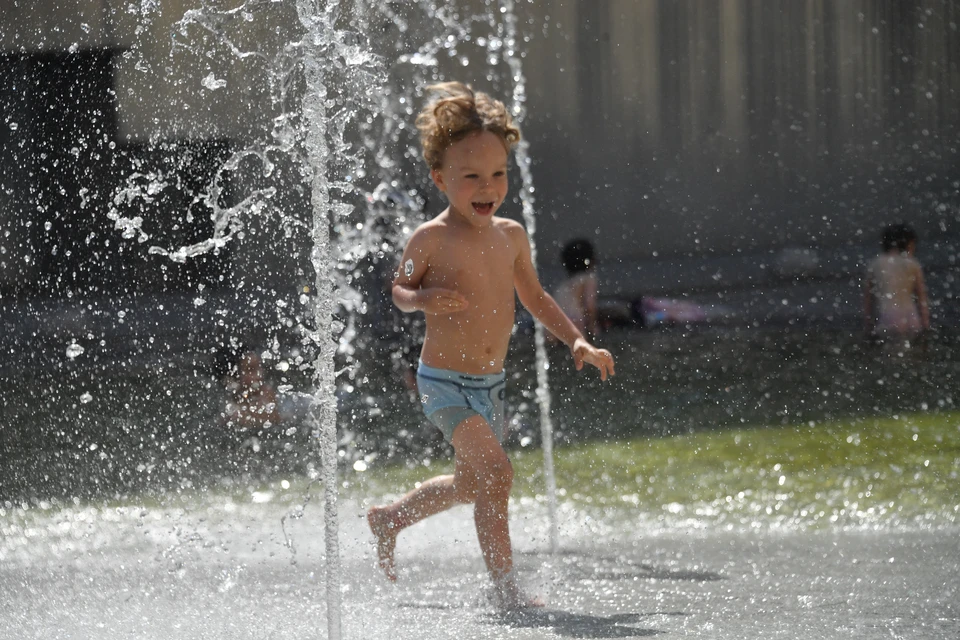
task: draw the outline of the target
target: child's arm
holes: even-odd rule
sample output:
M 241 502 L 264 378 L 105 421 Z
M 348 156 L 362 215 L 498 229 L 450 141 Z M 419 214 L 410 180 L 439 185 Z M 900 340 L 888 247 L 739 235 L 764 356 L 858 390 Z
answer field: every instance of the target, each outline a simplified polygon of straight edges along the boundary
M 427 314 L 455 313 L 467 308 L 468 302 L 462 294 L 453 290 L 438 288 L 421 288 L 421 282 L 429 267 L 429 259 L 435 243 L 430 232 L 421 227 L 411 237 L 403 253 L 392 287 L 392 298 L 395 305 L 402 311 L 406 313 L 421 311 Z
M 517 251 L 517 256 L 514 269 L 514 285 L 518 296 L 524 307 L 554 335 L 571 349 L 577 370 L 581 369 L 584 362 L 594 365 L 600 370 L 601 379 L 606 381 L 607 375 L 615 375 L 613 356 L 606 350 L 598 349 L 589 343 L 552 297 L 542 287 L 532 263 L 529 241 L 523 228 L 518 225 L 508 228 Z

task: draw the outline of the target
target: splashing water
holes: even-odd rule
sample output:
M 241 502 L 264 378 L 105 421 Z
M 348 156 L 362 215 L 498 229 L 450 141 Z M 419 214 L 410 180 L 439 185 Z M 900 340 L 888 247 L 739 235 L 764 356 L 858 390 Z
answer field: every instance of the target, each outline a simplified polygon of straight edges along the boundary
M 238 484 L 231 474 L 241 471 L 256 482 L 256 469 L 197 464 L 223 453 L 209 420 L 219 387 L 167 368 L 170 356 L 157 357 L 166 312 L 147 330 L 131 312 L 143 299 L 122 310 L 87 307 L 86 318 L 61 313 L 48 345 L 60 379 L 42 399 L 18 377 L 9 377 L 15 396 L 42 400 L 3 415 L 26 416 L 57 437 L 55 445 L 24 454 L 13 492 L 29 496 L 51 472 L 67 495 L 116 496 L 122 506 L 36 500 L 0 503 L 1 601 L 12 602 L 3 637 L 73 635 L 172 637 L 193 619 L 194 634 L 215 635 L 227 628 L 270 636 L 315 636 L 326 604 L 330 637 L 382 638 L 510 636 L 550 635 L 637 636 L 668 631 L 701 637 L 753 637 L 774 632 L 829 636 L 851 628 L 957 636 L 956 606 L 944 586 L 956 572 L 957 475 L 955 414 L 940 418 L 941 425 L 813 425 L 818 412 L 877 413 L 914 401 L 953 408 L 948 382 L 956 378 L 956 367 L 938 364 L 916 376 L 904 365 L 874 381 L 873 359 L 858 360 L 856 339 L 820 342 L 811 359 L 821 375 L 793 365 L 810 350 L 810 336 L 748 343 L 744 351 L 766 363 L 760 393 L 751 396 L 749 376 L 730 385 L 726 364 L 740 362 L 725 334 L 634 335 L 634 375 L 602 398 L 613 415 L 593 458 L 571 447 L 557 452 L 561 524 L 558 532 L 548 380 L 569 424 L 587 421 L 592 409 L 578 398 L 572 372 L 547 370 L 542 328 L 534 326 L 535 369 L 525 366 L 516 388 L 534 389 L 540 408 L 548 505 L 537 486 L 518 487 L 514 494 L 523 518 L 514 520 L 519 570 L 556 575 L 550 606 L 617 615 L 581 616 L 552 611 L 496 629 L 468 601 L 483 567 L 470 553 L 438 557 L 452 531 L 461 540 L 475 535 L 467 518 L 451 517 L 410 546 L 417 580 L 388 595 L 379 590 L 365 521 L 349 516 L 361 511 L 379 472 L 358 442 L 372 434 L 357 427 L 348 403 L 371 401 L 381 423 L 392 423 L 384 405 L 398 399 L 364 376 L 384 363 L 362 341 L 376 321 L 361 315 L 370 304 L 367 266 L 385 266 L 427 210 L 409 166 L 420 163 L 409 130 L 423 84 L 446 79 L 466 80 L 506 97 L 519 122 L 527 106 L 522 52 L 523 0 L 459 3 L 301 0 L 297 3 L 236 0 L 237 9 L 188 12 L 175 27 L 174 47 L 194 54 L 205 63 L 185 80 L 185 89 L 225 102 L 240 84 L 270 86 L 274 107 L 250 136 L 209 128 L 227 141 L 203 172 L 204 186 L 182 186 L 190 171 L 133 155 L 101 195 L 81 188 L 81 208 L 105 209 L 123 250 L 148 253 L 175 278 L 209 254 L 228 253 L 259 231 L 254 224 L 279 218 L 278 232 L 316 243 L 293 288 L 308 316 L 290 313 L 300 338 L 295 359 L 269 344 L 263 359 L 277 371 L 305 371 L 316 391 L 308 397 L 310 449 L 304 504 L 280 488 Z M 183 217 L 210 215 L 209 238 L 157 230 L 151 210 L 169 210 L 170 192 L 199 194 Z M 274 11 L 286 11 L 279 54 L 250 51 L 250 38 L 227 34 Z M 273 308 L 261 290 L 205 290 L 200 283 L 182 325 L 228 308 L 216 299 L 249 297 L 258 310 Z M 760 429 L 630 444 L 611 441 L 630 436 L 786 420 L 795 413 L 797 424 L 770 434 Z M 536 256 L 535 201 L 529 148 L 523 143 L 516 156 L 524 187 L 517 193 Z M 264 81 L 205 65 L 218 42 L 234 57 L 267 67 Z M 148 48 L 144 27 L 165 20 L 158 0 L 143 0 L 126 8 L 138 21 L 132 47 Z M 126 348 L 148 373 L 117 395 L 112 383 L 127 371 L 90 379 L 86 370 L 123 369 Z M 512 454 L 520 478 L 535 478 L 540 452 Z M 302 515 L 310 499 L 327 507 L 325 536 Z M 916 596 L 891 609 L 887 592 L 892 574 Z M 146 56 L 127 63 L 127 73 L 161 73 L 165 63 Z M 364 84 L 341 79 L 383 64 L 387 81 Z M 338 495 L 337 460 L 356 471 L 346 477 L 359 495 Z M 547 559 L 535 553 L 549 534 L 554 551 L 561 535 L 570 552 Z M 224 492 L 190 484 L 223 470 Z M 284 464 L 290 457 L 258 448 L 255 463 Z M 267 555 L 279 518 L 287 547 Z M 286 376 L 277 391 L 288 396 L 304 379 Z M 656 591 L 656 610 L 631 613 Z M 289 196 L 277 174 L 284 174 L 300 191 Z M 135 342 L 109 344 L 119 330 Z M 172 353 L 192 358 L 191 343 Z M 466 569 L 450 580 L 451 561 Z M 724 605 L 703 612 L 705 598 Z M 185 108 L 189 119 L 205 117 L 200 110 Z M 286 567 L 286 549 L 301 563 Z M 631 619 L 653 628 L 630 630 Z M 3 128 L 24 133 L 23 121 Z M 359 614 L 340 618 L 340 605 Z M 162 128 L 171 114 L 158 110 Z M 786 615 L 771 621 L 772 607 Z
M 339 529 L 337 507 L 337 414 L 334 362 L 335 344 L 330 334 L 339 332 L 334 317 L 335 288 L 329 274 L 335 272 L 331 258 L 329 223 L 347 215 L 353 210 L 350 205 L 332 199 L 327 174 L 333 155 L 348 148 L 344 138 L 343 116 L 348 106 L 347 95 L 360 93 L 370 79 L 369 71 L 376 60 L 358 44 L 356 34 L 335 28 L 342 9 L 338 1 L 330 0 L 322 11 L 311 0 L 298 0 L 298 16 L 306 32 L 303 42 L 303 60 L 306 88 L 302 102 L 305 131 L 305 141 L 311 181 L 313 217 L 311 261 L 314 267 L 316 292 L 315 313 L 318 329 L 318 348 L 313 366 L 317 400 L 311 412 L 313 427 L 319 434 L 325 501 L 326 591 L 327 595 L 328 639 L 337 640 L 341 637 L 340 602 L 341 569 L 338 535 Z M 329 67 L 332 59 L 339 79 L 347 82 L 340 97 L 340 110 L 332 113 L 328 107 L 331 96 Z M 347 193 L 353 191 L 349 184 L 341 183 L 338 188 Z
M 211 212 L 212 236 L 181 247 L 150 246 L 149 252 L 178 263 L 223 249 L 244 231 L 244 218 L 262 215 L 279 192 L 275 185 L 252 189 L 246 197 L 231 206 L 224 205 L 224 185 L 248 158 L 258 161 L 262 180 L 275 176 L 276 156 L 291 157 L 309 186 L 311 254 L 309 258 L 315 274 L 313 286 L 313 328 L 304 330 L 306 341 L 314 347 L 312 368 L 315 391 L 308 401 L 307 425 L 319 447 L 325 508 L 326 590 L 328 637 L 335 640 L 341 637 L 340 600 L 341 567 L 338 538 L 337 489 L 337 416 L 334 363 L 335 343 L 331 337 L 342 329 L 334 319 L 336 295 L 330 226 L 351 213 L 352 206 L 333 192 L 349 196 L 354 191 L 349 168 L 362 164 L 347 141 L 349 126 L 369 106 L 362 97 L 378 82 L 377 61 L 356 33 L 337 27 L 344 13 L 338 0 L 323 2 L 297 0 L 296 18 L 304 33 L 299 41 L 288 43 L 277 56 L 242 49 L 228 31 L 236 21 L 253 21 L 255 12 L 271 9 L 262 3 L 249 1 L 234 9 L 219 11 L 208 9 L 187 11 L 179 23 L 179 39 L 175 36 L 174 47 L 192 48 L 187 36 L 195 26 L 211 35 L 238 59 L 261 58 L 267 62 L 274 105 L 285 110 L 295 73 L 302 72 L 303 90 L 298 116 L 284 111 L 273 119 L 272 141 L 235 151 L 216 171 L 201 200 Z M 134 172 L 114 197 L 115 206 L 140 201 L 147 206 L 173 180 L 161 175 L 147 176 Z M 141 216 L 125 217 L 114 207 L 108 214 L 124 237 L 146 242 L 150 238 Z M 228 83 L 211 72 L 200 82 L 209 92 L 221 89 Z M 308 498 L 292 517 L 301 517 Z M 362 13 L 359 2 L 354 8 Z
M 307 153 L 310 160 L 313 212 L 313 250 L 311 258 L 316 274 L 315 282 L 316 288 L 315 315 L 320 332 L 320 345 L 314 363 L 314 375 L 317 386 L 317 402 L 310 414 L 312 427 L 319 435 L 325 497 L 328 638 L 340 639 L 340 557 L 337 537 L 338 531 L 336 476 L 337 445 L 332 346 L 323 329 L 331 327 L 333 310 L 333 288 L 326 274 L 330 271 L 328 218 L 330 203 L 329 188 L 325 181 L 326 160 L 330 153 L 325 140 L 327 117 L 325 102 L 327 92 L 319 54 L 322 50 L 317 41 L 332 27 L 332 20 L 336 18 L 336 2 L 331 6 L 328 13 L 318 14 L 310 2 L 301 0 L 298 4 L 298 15 L 307 32 L 304 64 L 307 88 L 302 103 L 307 131 L 306 138 Z
M 405 176 L 404 161 L 421 162 L 410 141 L 409 122 L 421 87 L 445 78 L 441 68 L 447 61 L 461 69 L 470 63 L 461 46 L 473 42 L 491 69 L 504 61 L 513 80 L 513 115 L 522 121 L 526 98 L 514 2 L 503 3 L 498 11 L 464 17 L 456 7 L 427 0 L 401 7 L 379 3 L 297 0 L 296 18 L 304 34 L 274 55 L 246 49 L 229 30 L 271 7 L 251 0 L 231 10 L 188 10 L 179 21 L 173 48 L 190 49 L 199 56 L 207 53 L 189 37 L 193 28 L 203 31 L 238 60 L 259 59 L 266 64 L 273 105 L 279 108 L 268 142 L 253 143 L 231 153 L 215 171 L 199 200 L 210 212 L 212 235 L 184 246 L 151 245 L 148 252 L 179 264 L 224 249 L 245 233 L 246 221 L 276 211 L 280 188 L 268 181 L 277 175 L 278 157 L 290 158 L 308 183 L 311 219 L 297 224 L 311 232 L 313 327 L 302 332 L 314 350 L 312 368 L 315 391 L 310 399 L 308 426 L 319 444 L 325 507 L 326 579 L 329 638 L 340 638 L 340 580 L 337 503 L 337 405 L 335 359 L 339 353 L 352 380 L 360 366 L 357 315 L 369 305 L 363 294 L 362 270 L 388 263 L 411 231 L 424 219 L 425 201 Z M 108 216 L 125 239 L 145 243 L 154 239 L 143 214 L 164 190 L 178 183 L 174 173 L 134 171 L 116 192 Z M 536 326 L 538 396 L 544 437 L 545 467 L 552 525 L 551 548 L 556 551 L 556 494 L 552 462 L 552 431 L 543 328 Z M 529 151 L 524 140 L 517 155 L 523 182 L 523 215 L 533 244 L 535 233 Z M 249 176 L 253 160 L 256 180 L 268 182 L 250 189 L 245 197 L 231 203 L 226 193 L 232 176 Z M 365 210 L 356 213 L 351 203 L 367 175 L 366 166 L 375 167 L 370 177 L 377 186 L 366 198 Z M 369 44 L 361 34 L 370 33 L 383 19 L 400 34 L 397 39 Z M 219 91 L 230 85 L 224 74 L 207 70 L 199 82 L 206 91 Z M 302 73 L 303 91 L 298 112 L 289 110 L 298 72 Z M 489 35 L 471 33 L 475 24 L 492 30 Z M 289 515 L 299 520 L 309 498 Z M 486 78 L 496 85 L 500 77 L 491 70 Z M 122 211 L 133 208 L 142 215 L 126 215 Z M 384 69 L 383 60 L 393 61 L 392 68 Z M 407 326 L 394 326 L 401 331 L 416 331 Z M 351 141 L 359 132 L 360 148 Z
M 540 412 L 544 466 L 550 527 L 550 547 L 553 554 L 559 551 L 559 536 L 557 522 L 557 500 L 553 456 L 553 428 L 551 416 L 551 400 L 549 384 L 549 363 L 546 352 L 544 331 L 541 323 L 535 323 L 535 350 L 537 377 L 537 388 L 536 395 Z M 504 16 L 507 49 L 505 55 L 514 81 L 513 102 L 511 109 L 515 118 L 521 123 L 526 114 L 526 85 L 521 59 L 518 52 L 519 45 L 516 15 L 513 0 L 503 0 Z M 516 148 L 517 161 L 522 177 L 521 199 L 523 216 L 529 237 L 533 264 L 537 265 L 536 228 L 536 218 L 534 208 L 534 187 L 528 141 L 522 137 Z

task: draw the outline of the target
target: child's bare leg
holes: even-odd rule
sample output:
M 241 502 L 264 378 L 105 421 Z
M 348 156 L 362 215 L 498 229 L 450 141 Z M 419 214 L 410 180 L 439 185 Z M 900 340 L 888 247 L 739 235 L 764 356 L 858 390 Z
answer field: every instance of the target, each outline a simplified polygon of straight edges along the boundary
M 378 564 L 390 581 L 396 581 L 394 554 L 396 544 L 396 540 L 399 530 L 393 523 L 387 507 L 371 507 L 367 513 L 368 523 L 376 541 L 378 560 Z
M 478 495 L 478 470 L 485 462 L 501 456 L 509 468 L 509 462 L 487 423 L 479 416 L 467 420 L 455 429 L 453 441 L 455 449 L 455 475 L 438 476 L 423 483 L 392 504 L 381 507 L 374 507 L 368 510 L 368 522 L 377 542 L 378 563 L 390 580 L 396 581 L 394 554 L 398 534 L 404 529 L 430 516 L 448 509 L 459 503 L 476 503 Z M 489 554 L 484 550 L 484 557 L 503 557 L 503 539 L 506 543 L 507 571 L 510 565 L 509 535 L 505 517 L 501 519 L 505 532 L 493 542 L 493 547 L 502 551 Z M 479 446 L 463 427 L 474 423 L 480 432 L 485 432 L 489 441 Z M 482 539 L 480 548 L 485 549 L 491 545 L 485 545 Z M 502 510 L 506 513 L 506 502 Z
M 483 557 L 494 584 L 499 602 L 508 609 L 543 605 L 523 595 L 510 575 L 512 570 L 512 551 L 508 519 L 509 494 L 512 487 L 513 471 L 510 461 L 490 427 L 482 417 L 477 416 L 464 421 L 455 429 L 452 441 L 455 451 L 455 472 L 453 476 L 439 476 L 427 481 L 391 505 L 371 508 L 368 513 L 368 521 L 377 540 L 379 562 L 390 580 L 395 580 L 394 553 L 397 536 L 401 530 L 425 518 L 450 508 L 458 503 L 473 503 L 475 524 Z
M 512 569 L 512 551 L 508 521 L 508 505 L 513 476 L 512 466 L 495 435 L 484 419 L 478 416 L 462 422 L 455 430 L 452 441 L 456 455 L 455 484 L 466 490 L 459 496 L 466 502 L 473 502 L 475 524 L 481 549 L 488 570 L 495 581 Z
M 453 442 L 457 456 L 455 483 L 460 501 L 474 501 L 474 514 L 476 530 L 485 562 L 494 584 L 495 605 L 503 609 L 515 609 L 544 606 L 543 601 L 524 595 L 512 574 L 512 550 L 508 517 L 509 496 L 513 479 L 513 468 L 506 454 L 490 428 L 482 418 L 472 418 L 459 425 L 454 433 Z
M 390 581 L 396 581 L 394 565 L 394 551 L 397 537 L 400 531 L 430 516 L 448 509 L 457 503 L 453 474 L 435 477 L 422 483 L 419 487 L 409 492 L 391 505 L 370 508 L 367 515 L 370 527 L 377 541 L 378 562 Z

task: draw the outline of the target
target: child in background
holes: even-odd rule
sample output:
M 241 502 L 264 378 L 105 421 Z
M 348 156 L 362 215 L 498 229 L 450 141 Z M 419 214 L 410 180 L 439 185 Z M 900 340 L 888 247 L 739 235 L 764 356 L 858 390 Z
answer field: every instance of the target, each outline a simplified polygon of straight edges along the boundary
M 913 339 L 929 328 L 929 313 L 926 290 L 921 263 L 914 257 L 917 240 L 916 233 L 908 225 L 898 224 L 885 228 L 882 235 L 883 253 L 872 260 L 868 265 L 864 285 L 864 312 L 867 333 L 881 338 Z
M 267 428 L 277 425 L 280 420 L 280 414 L 277 393 L 272 384 L 267 380 L 260 355 L 250 348 L 242 348 L 237 350 L 225 350 L 220 356 L 218 364 L 223 385 L 229 395 L 221 416 L 221 422 L 226 426 L 242 429 L 254 429 Z
M 596 260 L 593 245 L 587 239 L 576 239 L 567 243 L 561 253 L 562 264 L 567 273 L 567 279 L 562 282 L 554 293 L 554 298 L 566 314 L 582 333 L 589 336 L 596 336 L 598 327 L 597 281 L 595 270 Z
M 568 276 L 556 289 L 553 297 L 582 333 L 589 336 L 596 336 L 599 330 L 617 323 L 650 328 L 660 325 L 691 324 L 707 322 L 710 318 L 708 311 L 703 306 L 687 300 L 678 299 L 639 297 L 629 301 L 628 306 L 618 313 L 616 306 L 606 305 L 601 321 L 598 300 L 598 288 L 596 270 L 597 260 L 592 242 L 582 238 L 569 241 L 562 249 L 561 259 Z
M 508 193 L 507 171 L 509 151 L 521 137 L 503 103 L 460 83 L 445 83 L 428 88 L 436 95 L 417 117 L 424 157 L 435 185 L 446 195 L 449 206 L 435 218 L 419 226 L 407 242 L 393 286 L 393 301 L 404 313 L 424 312 L 427 326 L 417 374 L 418 388 L 425 414 L 454 446 L 455 473 L 427 480 L 394 503 L 368 510 L 368 521 L 376 540 L 379 563 L 390 580 L 396 580 L 394 554 L 398 533 L 418 522 L 459 504 L 472 504 L 480 548 L 493 585 L 493 603 L 502 610 L 543 604 L 522 594 L 513 571 L 512 549 L 508 523 L 508 505 L 514 469 L 503 448 L 505 375 L 503 367 L 514 325 L 515 295 L 534 317 L 570 348 L 577 370 L 587 363 L 597 367 L 603 380 L 615 373 L 611 353 L 593 346 L 542 287 L 532 263 L 530 243 L 521 224 L 495 215 Z

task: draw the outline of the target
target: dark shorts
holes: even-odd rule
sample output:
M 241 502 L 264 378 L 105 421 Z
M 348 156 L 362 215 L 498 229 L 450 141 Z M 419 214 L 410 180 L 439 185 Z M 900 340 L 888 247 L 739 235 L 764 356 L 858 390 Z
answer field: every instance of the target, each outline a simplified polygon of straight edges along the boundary
M 504 411 L 505 373 L 482 375 L 463 374 L 455 371 L 431 367 L 420 362 L 417 374 L 417 385 L 424 412 L 428 419 L 440 429 L 447 441 L 452 441 L 454 429 L 464 420 L 479 415 L 485 419 L 499 441 L 503 441 L 505 421 Z

